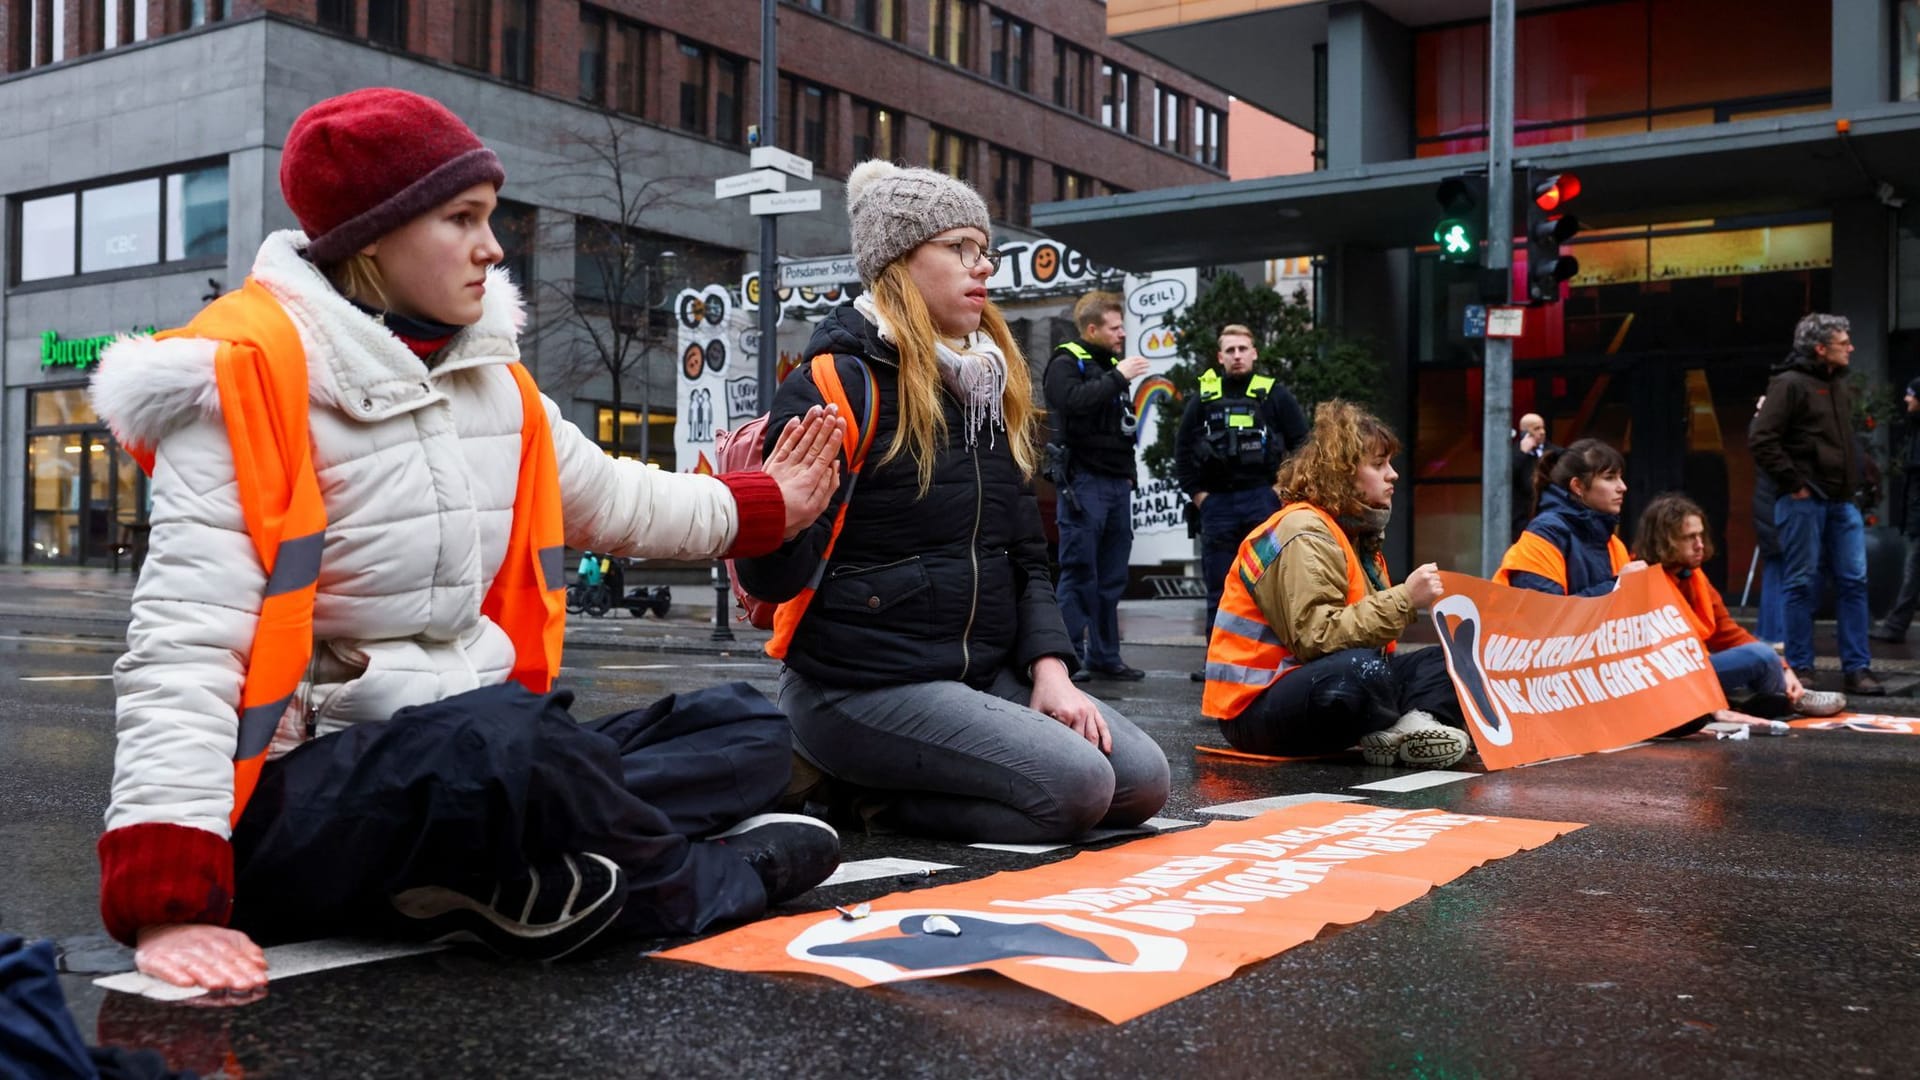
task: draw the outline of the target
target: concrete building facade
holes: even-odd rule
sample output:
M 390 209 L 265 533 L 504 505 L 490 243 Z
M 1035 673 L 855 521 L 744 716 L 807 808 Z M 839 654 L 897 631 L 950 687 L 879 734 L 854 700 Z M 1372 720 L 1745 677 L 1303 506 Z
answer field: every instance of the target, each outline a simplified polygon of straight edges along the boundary
M 715 202 L 712 180 L 748 170 L 748 136 L 758 117 L 758 4 L 748 0 L 700 4 L 486 0 L 25 0 L 0 6 L 0 260 L 5 292 L 0 308 L 0 561 L 105 563 L 137 534 L 147 504 L 144 480 L 85 404 L 86 370 L 111 335 L 181 324 L 206 300 L 241 283 L 265 234 L 296 225 L 279 196 L 280 145 L 295 116 L 317 100 L 358 87 L 391 84 L 446 102 L 502 157 L 509 177 L 495 225 L 532 312 L 523 349 L 541 383 L 601 445 L 673 468 L 673 295 L 683 286 L 735 282 L 755 265 L 760 230 L 741 202 Z M 1032 202 L 1224 179 L 1227 96 L 1206 83 L 1106 38 L 1101 3 L 811 0 L 780 5 L 780 146 L 814 159 L 824 210 L 782 218 L 782 257 L 830 256 L 846 251 L 843 177 L 860 158 L 879 156 L 965 175 L 989 198 L 999 236 L 1029 240 Z M 616 446 L 612 379 L 587 340 L 609 311 L 586 237 L 620 236 L 640 268 L 627 284 L 645 357 L 623 372 Z M 1032 352 L 1048 349 L 1065 298 L 1037 289 L 1013 305 Z M 616 171 L 629 207 L 609 210 Z

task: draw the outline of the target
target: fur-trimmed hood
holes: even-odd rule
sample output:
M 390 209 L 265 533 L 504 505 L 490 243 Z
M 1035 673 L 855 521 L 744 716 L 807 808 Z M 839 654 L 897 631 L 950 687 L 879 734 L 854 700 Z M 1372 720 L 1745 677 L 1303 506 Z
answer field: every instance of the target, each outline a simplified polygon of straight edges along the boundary
M 484 366 L 511 363 L 519 360 L 518 336 L 527 318 L 520 290 L 500 266 L 489 269 L 481 319 L 454 336 L 431 369 L 384 326 L 350 303 L 303 254 L 308 239 L 296 230 L 272 233 L 261 246 L 251 274 L 282 304 L 298 330 L 306 350 L 312 399 L 367 422 L 408 412 L 440 396 L 435 384 L 450 374 Z M 215 415 L 220 407 L 213 366 L 218 344 L 202 339 L 178 338 L 160 341 L 148 336 L 129 336 L 104 350 L 89 389 L 93 406 L 122 443 L 149 446 L 195 414 Z

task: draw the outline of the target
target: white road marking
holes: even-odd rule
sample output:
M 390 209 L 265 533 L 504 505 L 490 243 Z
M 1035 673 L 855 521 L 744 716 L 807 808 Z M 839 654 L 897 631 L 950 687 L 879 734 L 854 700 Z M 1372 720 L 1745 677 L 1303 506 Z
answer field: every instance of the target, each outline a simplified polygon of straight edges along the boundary
M 1019 844 L 975 843 L 968 846 L 975 849 L 1005 852 L 1020 854 L 1040 854 L 1063 849 L 1070 845 L 1064 843 L 1048 844 Z
M 348 938 L 334 938 L 284 945 L 265 949 L 270 982 L 333 969 L 440 951 L 446 947 L 439 944 L 380 942 Z M 163 1001 L 178 1001 L 207 994 L 204 989 L 179 987 L 134 971 L 95 979 L 95 984 L 105 989 L 136 994 Z
M 821 883 L 819 887 L 827 887 L 861 881 L 954 869 L 955 865 L 892 857 L 883 857 L 842 863 L 836 871 Z
M 20 677 L 19 681 L 28 682 L 59 682 L 111 680 L 114 676 L 110 673 L 109 674 Z
M 26 642 L 30 643 L 87 646 L 104 649 L 116 649 L 123 650 L 125 646 L 124 642 L 116 640 L 94 639 L 62 638 L 33 635 L 0 635 L 0 641 Z
M 1250 818 L 1270 810 L 1305 803 L 1328 801 L 1339 802 L 1364 801 L 1364 796 L 1321 793 L 1305 793 L 1248 800 L 1198 808 L 1197 813 L 1229 817 Z
M 1373 782 L 1353 786 L 1353 790 L 1363 790 L 1393 792 L 1408 792 L 1474 778 L 1485 774 L 1446 771 L 1442 770 L 1428 770 L 1405 774 Z
M 1622 746 L 1599 751 L 1599 753 L 1604 753 L 1609 754 L 1646 746 L 1651 745 L 1650 741 L 1641 741 L 1632 743 Z
M 631 671 L 674 670 L 693 668 L 720 669 L 733 669 L 746 668 L 763 669 L 775 666 L 772 661 L 726 661 L 722 662 L 707 662 L 688 664 L 599 665 L 599 670 Z
M 1573 754 L 1548 758 L 1530 762 L 1525 762 L 1514 765 L 1513 768 L 1524 768 L 1553 763 L 1576 760 L 1584 756 L 1583 754 Z

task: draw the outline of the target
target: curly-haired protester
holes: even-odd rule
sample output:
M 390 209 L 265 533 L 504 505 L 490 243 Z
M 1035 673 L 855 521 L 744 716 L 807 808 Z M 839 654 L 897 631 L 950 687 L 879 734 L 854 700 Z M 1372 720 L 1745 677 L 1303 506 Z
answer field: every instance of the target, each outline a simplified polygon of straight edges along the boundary
M 1846 699 L 1838 693 L 1807 690 L 1783 659 L 1732 619 L 1719 592 L 1700 569 L 1713 553 L 1704 510 L 1683 494 L 1664 494 L 1651 501 L 1642 513 L 1635 531 L 1633 554 L 1667 576 L 1687 603 L 1686 617 L 1707 650 L 1714 670 L 1730 699 L 1736 694 L 1752 695 L 1743 707 L 1769 716 L 1790 711 L 1809 716 L 1831 716 L 1846 708 Z M 1755 717 L 1722 709 L 1714 719 L 1748 721 Z
M 1244 752 L 1280 755 L 1322 755 L 1358 745 L 1367 763 L 1441 767 L 1457 762 L 1469 749 L 1461 712 L 1440 648 L 1396 652 L 1396 638 L 1444 592 L 1435 564 L 1420 565 L 1402 585 L 1391 585 L 1381 548 L 1397 474 L 1391 463 L 1401 444 L 1387 425 L 1352 403 L 1335 400 L 1317 406 L 1310 440 L 1278 470 L 1282 507 L 1242 542 L 1228 578 L 1209 644 L 1203 715 L 1218 720 L 1230 745 Z
M 818 411 L 788 429 L 763 471 L 715 478 L 668 474 L 611 458 L 568 422 L 517 362 L 524 311 L 488 222 L 505 174 L 497 155 L 438 101 L 379 87 L 324 100 L 297 118 L 281 152 L 281 188 L 302 229 L 267 236 L 243 288 L 216 301 L 182 329 L 114 344 L 92 382 L 94 406 L 152 474 L 151 548 L 134 593 L 127 651 L 114 665 L 118 742 L 101 858 L 101 916 L 143 973 L 216 991 L 258 991 L 269 974 L 260 943 L 357 932 L 472 939 L 511 956 L 558 958 L 614 924 L 649 933 L 694 933 L 717 921 L 750 918 L 822 880 L 837 863 L 837 837 L 810 819 L 749 817 L 778 800 L 791 768 L 788 729 L 777 708 L 743 683 L 685 695 L 584 726 L 568 714 L 571 693 L 550 691 L 564 642 L 563 543 L 614 553 L 698 559 L 770 551 L 814 521 L 833 490 L 840 421 Z
M 1580 439 L 1564 449 L 1551 449 L 1541 456 L 1533 476 L 1535 511 L 1520 538 L 1509 548 L 1492 579 L 1497 583 L 1562 596 L 1600 596 L 1612 591 L 1619 574 L 1645 569 L 1646 562 L 1632 559 L 1616 532 L 1626 490 L 1623 456 L 1612 447 L 1597 439 Z
M 1069 840 L 1097 826 L 1133 826 L 1161 809 L 1169 787 L 1167 761 L 1156 743 L 1109 706 L 1082 693 L 1069 678 L 1075 655 L 1051 588 L 1039 512 L 1030 482 L 1037 465 L 1039 419 L 1025 361 L 985 288 L 996 266 L 987 207 L 971 186 L 941 173 L 869 160 L 848 177 L 851 246 L 868 292 L 831 312 L 815 332 L 807 353 L 827 357 L 857 421 L 865 422 L 868 385 L 878 397 L 868 455 L 835 496 L 847 513 L 836 539 L 832 512 L 776 553 L 739 563 L 743 583 L 752 595 L 783 602 L 818 584 L 797 624 L 783 604 L 774 640 L 790 625 L 779 701 L 793 723 L 795 752 L 825 773 L 838 796 L 856 792 L 866 820 L 905 831 L 977 841 L 1030 842 Z M 824 397 L 814 360 L 788 376 L 772 404 L 773 427 L 817 409 Z

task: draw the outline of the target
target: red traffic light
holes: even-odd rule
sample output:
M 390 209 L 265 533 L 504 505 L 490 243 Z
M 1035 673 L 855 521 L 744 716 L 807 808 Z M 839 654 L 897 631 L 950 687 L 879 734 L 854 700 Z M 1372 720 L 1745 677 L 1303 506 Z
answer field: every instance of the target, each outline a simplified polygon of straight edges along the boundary
M 1533 192 L 1534 202 L 1543 210 L 1551 211 L 1577 197 L 1582 190 L 1578 176 L 1570 173 L 1563 173 L 1549 176 L 1537 183 Z

